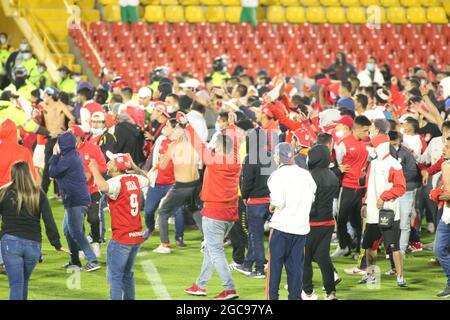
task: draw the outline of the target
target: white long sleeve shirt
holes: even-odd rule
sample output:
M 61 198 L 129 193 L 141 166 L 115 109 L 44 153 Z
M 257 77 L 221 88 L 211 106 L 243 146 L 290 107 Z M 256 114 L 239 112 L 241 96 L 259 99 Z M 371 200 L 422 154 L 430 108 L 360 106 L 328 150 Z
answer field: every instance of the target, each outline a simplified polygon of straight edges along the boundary
M 428 145 L 425 151 L 421 156 L 419 160 L 420 163 L 423 163 L 433 165 L 442 157 L 443 152 L 445 144 L 444 143 L 442 136 L 438 137 L 436 137 L 431 140 Z M 441 175 L 441 173 L 440 172 L 432 176 L 432 184 L 434 188 L 435 188 L 439 179 Z
M 268 187 L 270 191 L 270 202 L 276 209 L 269 223 L 271 228 L 287 233 L 299 235 L 306 235 L 310 232 L 309 218 L 311 207 L 314 200 L 317 187 L 314 180 L 309 172 L 295 165 L 285 165 L 280 167 L 270 175 L 268 182 Z

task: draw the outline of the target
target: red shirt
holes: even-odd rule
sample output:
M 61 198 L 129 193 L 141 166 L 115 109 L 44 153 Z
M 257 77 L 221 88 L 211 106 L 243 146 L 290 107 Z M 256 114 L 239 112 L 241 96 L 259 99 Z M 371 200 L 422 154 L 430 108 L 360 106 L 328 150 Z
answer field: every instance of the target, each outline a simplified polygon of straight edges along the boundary
M 94 180 L 88 166 L 91 160 L 94 159 L 96 160 L 99 166 L 99 171 L 103 174 L 107 172 L 107 167 L 106 160 L 100 147 L 95 144 L 88 141 L 84 141 L 77 149 L 83 159 L 84 163 L 84 168 L 87 175 L 88 173 L 91 177 L 88 182 L 89 193 L 92 194 L 99 192 L 98 187 L 95 185 Z
M 359 185 L 359 178 L 365 175 L 364 170 L 367 164 L 368 153 L 365 142 L 357 140 L 353 135 L 350 135 L 344 138 L 343 138 L 341 142 L 335 146 L 336 156 L 338 160 L 339 164 L 349 165 L 349 170 L 343 174 L 342 186 L 348 188 L 356 189 L 365 188 Z
M 164 185 L 168 185 L 175 184 L 174 169 L 173 161 L 171 160 L 167 166 L 163 169 L 158 169 L 158 174 L 155 183 L 157 184 Z M 159 150 L 154 149 L 153 152 L 158 152 L 159 154 L 158 158 L 161 159 L 161 158 L 166 152 L 170 145 L 172 141 L 170 139 L 166 139 L 161 142 L 161 144 Z
M 145 177 L 125 174 L 126 175 L 121 175 L 108 180 L 109 190 L 107 194 L 107 200 L 111 215 L 112 237 L 113 240 L 126 245 L 133 245 L 143 243 L 142 230 L 142 224 L 140 212 L 140 193 L 141 193 L 140 189 L 148 186 L 148 181 Z

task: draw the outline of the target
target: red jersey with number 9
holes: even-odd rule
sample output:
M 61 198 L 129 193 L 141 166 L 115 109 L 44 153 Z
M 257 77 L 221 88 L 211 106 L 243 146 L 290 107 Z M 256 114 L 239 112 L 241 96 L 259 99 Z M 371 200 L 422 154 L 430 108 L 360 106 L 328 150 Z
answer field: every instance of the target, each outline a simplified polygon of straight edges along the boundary
M 120 179 L 120 192 L 116 200 L 107 197 L 111 216 L 112 234 L 112 239 L 122 244 L 134 245 L 143 243 L 142 230 L 142 224 L 140 212 L 140 185 L 138 177 L 135 175 L 123 175 Z

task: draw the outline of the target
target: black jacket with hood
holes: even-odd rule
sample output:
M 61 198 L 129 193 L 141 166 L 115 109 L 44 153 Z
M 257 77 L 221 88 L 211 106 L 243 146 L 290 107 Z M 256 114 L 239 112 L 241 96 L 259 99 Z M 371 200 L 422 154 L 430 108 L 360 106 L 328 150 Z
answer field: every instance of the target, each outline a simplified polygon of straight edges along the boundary
M 342 62 L 339 64 L 337 60 L 327 68 L 326 69 L 322 69 L 323 72 L 328 73 L 331 79 L 336 80 L 340 80 L 343 82 L 348 81 L 349 77 L 353 74 L 356 74 L 356 70 L 353 64 L 348 62 L 347 58 L 345 53 L 341 51 L 337 51 L 342 55 Z M 338 77 L 339 70 L 339 68 L 342 68 L 340 77 L 339 75 Z
M 335 174 L 329 169 L 331 158 L 329 149 L 323 145 L 315 145 L 310 150 L 308 156 L 308 167 L 317 187 L 315 198 L 311 208 L 310 218 L 310 222 L 325 222 L 334 220 L 333 213 L 333 199 L 336 193 L 339 189 L 339 181 Z

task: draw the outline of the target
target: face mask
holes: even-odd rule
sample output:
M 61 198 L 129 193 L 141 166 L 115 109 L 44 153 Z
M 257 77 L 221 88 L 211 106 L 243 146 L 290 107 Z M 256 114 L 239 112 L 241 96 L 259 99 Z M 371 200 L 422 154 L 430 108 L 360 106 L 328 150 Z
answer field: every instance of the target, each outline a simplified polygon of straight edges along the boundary
M 98 135 L 99 135 L 103 134 L 103 130 L 105 129 L 99 128 L 91 128 L 91 132 L 92 134 L 97 136 Z
M 6 43 L 6 38 L 0 38 L 0 44 L 3 45 Z
M 170 105 L 168 106 L 167 107 L 167 112 L 170 114 L 174 112 L 174 107 Z
M 19 47 L 20 51 L 24 51 L 28 49 L 28 45 L 26 44 L 20 44 Z
M 215 126 L 215 130 L 217 131 L 221 131 L 222 130 L 218 123 L 216 121 Z
M 366 69 L 369 71 L 374 71 L 375 67 L 376 66 L 372 63 L 367 63 L 366 65 Z
M 400 147 L 401 146 L 394 146 L 395 150 L 398 151 L 399 151 Z
M 400 133 L 405 134 L 405 130 L 402 126 L 400 129 Z
M 336 137 L 337 137 L 341 139 L 343 138 L 345 133 L 344 132 L 343 130 L 339 130 L 335 132 Z
M 59 77 L 61 78 L 65 78 L 65 73 L 63 72 L 59 72 Z
M 39 74 L 40 73 L 44 73 L 45 72 L 45 68 L 41 68 L 43 67 L 39 68 L 38 69 Z
M 78 83 L 79 82 L 81 81 L 81 78 L 77 76 L 73 78 L 74 81 Z
M 23 54 L 23 59 L 25 60 L 29 60 L 31 58 L 31 54 L 30 53 L 27 53 Z

